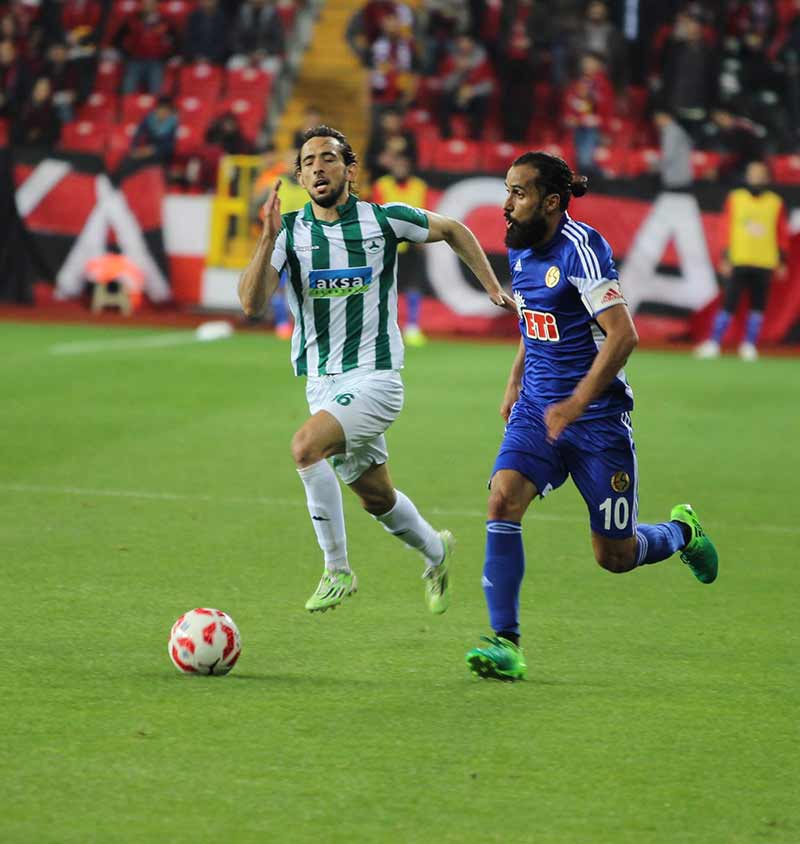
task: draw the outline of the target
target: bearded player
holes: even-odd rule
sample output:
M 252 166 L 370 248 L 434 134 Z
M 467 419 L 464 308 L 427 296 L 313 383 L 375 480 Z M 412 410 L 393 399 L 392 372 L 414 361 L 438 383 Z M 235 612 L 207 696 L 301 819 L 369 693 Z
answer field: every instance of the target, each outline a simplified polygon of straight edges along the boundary
M 501 413 L 507 425 L 491 477 L 483 584 L 494 636 L 467 654 L 468 667 L 480 677 L 510 680 L 524 679 L 526 668 L 520 643 L 519 594 L 525 568 L 521 520 L 533 500 L 559 488 L 570 474 L 588 507 L 593 552 L 600 567 L 619 574 L 668 559 L 677 552 L 701 583 L 712 583 L 717 575 L 718 555 L 689 504 L 674 506 L 669 521 L 651 525 L 638 523 L 637 464 L 630 418 L 634 397 L 623 368 L 638 340 L 620 285 L 610 246 L 594 228 L 572 220 L 567 211 L 571 197 L 585 194 L 587 179 L 574 175 L 564 160 L 542 152 L 526 152 L 508 170 L 504 208 L 514 297 L 519 309 L 521 340 L 501 405 Z
M 401 203 L 375 204 L 359 201 L 352 191 L 358 168 L 356 157 L 345 137 L 336 130 L 323 125 L 306 131 L 296 163 L 298 179 L 311 198 L 301 211 L 280 215 L 279 182 L 265 206 L 264 227 L 254 254 L 239 283 L 239 296 L 246 315 L 260 314 L 275 291 L 285 265 L 289 271 L 289 300 L 294 319 L 291 356 L 296 375 L 307 376 L 306 393 L 311 416 L 293 436 L 291 451 L 305 491 L 310 516 L 326 565 L 317 589 L 304 605 L 312 612 L 333 608 L 358 589 L 348 556 L 342 498 L 338 478 L 356 493 L 364 509 L 400 540 L 420 552 L 425 560 L 426 601 L 431 612 L 444 613 L 449 603 L 448 564 L 454 542 L 449 531 L 435 531 L 405 494 L 394 488 L 387 466 L 388 453 L 384 434 L 398 416 L 403 404 L 403 342 L 397 322 L 397 248 L 402 242 L 446 242 L 473 271 L 494 304 L 515 311 L 514 302 L 503 291 L 474 235 L 460 222 Z

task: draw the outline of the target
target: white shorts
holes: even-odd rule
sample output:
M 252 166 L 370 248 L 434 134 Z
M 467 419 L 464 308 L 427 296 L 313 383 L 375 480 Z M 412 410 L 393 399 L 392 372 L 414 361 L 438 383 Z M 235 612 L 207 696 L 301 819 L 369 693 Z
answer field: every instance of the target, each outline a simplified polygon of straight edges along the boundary
M 402 410 L 404 399 L 404 387 L 399 371 L 354 370 L 343 374 L 307 377 L 306 394 L 311 415 L 323 410 L 334 416 L 343 428 L 346 439 L 346 454 L 333 456 L 332 464 L 341 479 L 346 484 L 354 483 L 371 466 L 384 464 L 389 457 L 384 433 L 397 418 Z

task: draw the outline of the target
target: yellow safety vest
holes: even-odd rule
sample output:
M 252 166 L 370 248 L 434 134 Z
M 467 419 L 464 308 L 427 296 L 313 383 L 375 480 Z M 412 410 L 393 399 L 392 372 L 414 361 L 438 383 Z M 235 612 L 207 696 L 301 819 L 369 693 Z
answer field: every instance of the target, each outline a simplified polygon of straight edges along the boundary
M 779 241 L 779 222 L 783 207 L 783 202 L 780 196 L 771 191 L 766 191 L 758 196 L 753 195 L 748 189 L 740 188 L 731 192 L 728 199 L 728 256 L 732 266 L 748 266 L 774 270 L 780 262 Z

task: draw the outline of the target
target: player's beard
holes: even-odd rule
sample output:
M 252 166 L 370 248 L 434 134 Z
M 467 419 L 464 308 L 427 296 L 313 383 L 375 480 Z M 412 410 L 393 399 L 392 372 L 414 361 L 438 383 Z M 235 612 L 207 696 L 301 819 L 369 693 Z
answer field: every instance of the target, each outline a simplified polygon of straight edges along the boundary
M 548 223 L 546 217 L 536 211 L 530 221 L 521 223 L 511 220 L 505 234 L 505 244 L 508 248 L 517 249 L 523 249 L 538 245 L 547 235 Z
M 338 204 L 344 192 L 347 183 L 344 179 L 337 189 L 331 188 L 328 194 L 322 197 L 314 198 L 314 202 L 321 207 L 326 208 L 330 208 Z

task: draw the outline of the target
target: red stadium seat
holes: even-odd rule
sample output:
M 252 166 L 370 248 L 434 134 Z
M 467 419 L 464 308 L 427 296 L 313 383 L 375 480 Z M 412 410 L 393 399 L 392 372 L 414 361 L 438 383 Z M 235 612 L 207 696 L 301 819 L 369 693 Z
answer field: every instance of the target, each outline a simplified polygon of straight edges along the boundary
M 104 59 L 99 62 L 95 79 L 94 90 L 100 92 L 116 93 L 119 89 L 122 72 L 122 66 L 121 62 L 110 59 Z
M 161 11 L 178 33 L 182 35 L 186 27 L 187 20 L 194 8 L 194 4 L 183 0 L 168 0 L 160 5 Z
M 297 8 L 294 0 L 280 0 L 277 6 L 277 10 L 283 24 L 286 34 L 290 33 L 293 28 L 296 16 Z
M 481 167 L 484 171 L 492 173 L 505 174 L 513 161 L 528 149 L 524 144 L 514 144 L 502 141 L 497 142 L 487 141 L 482 143 Z
M 62 127 L 60 147 L 65 150 L 102 155 L 105 149 L 107 129 L 106 125 L 82 120 L 69 122 Z
M 696 180 L 709 180 L 717 178 L 722 160 L 722 156 L 718 152 L 694 150 L 691 154 L 691 161 L 694 178 Z
M 197 128 L 203 134 L 212 117 L 214 108 L 213 104 L 206 100 L 202 100 L 194 96 L 183 96 L 178 99 L 176 104 L 179 112 L 179 123 Z
M 175 147 L 175 158 L 180 161 L 185 161 L 192 156 L 198 153 L 204 142 L 204 132 L 199 127 L 188 124 L 181 124 L 178 128 Z
M 216 111 L 217 116 L 231 111 L 237 118 L 243 135 L 251 142 L 255 140 L 265 116 L 266 111 L 263 103 L 255 103 L 247 99 L 233 97 L 225 100 L 218 104 Z
M 433 163 L 434 169 L 446 172 L 459 173 L 472 172 L 480 168 L 481 146 L 479 142 L 457 138 L 442 140 L 436 146 Z
M 122 97 L 122 109 L 121 118 L 123 123 L 138 123 L 153 109 L 156 100 L 154 96 L 150 94 L 127 94 Z
M 404 123 L 407 128 L 414 132 L 420 127 L 429 126 L 432 120 L 431 112 L 426 109 L 414 108 L 407 112 Z
M 4 118 L 0 118 L 0 147 L 4 147 L 8 144 L 9 138 L 9 124 L 8 120 Z
M 246 68 L 229 69 L 227 73 L 225 90 L 228 97 L 233 97 L 264 101 L 268 98 L 272 83 L 272 76 L 261 68 L 245 67 Z
M 137 128 L 137 124 L 133 123 L 119 124 L 113 127 L 108 137 L 105 157 L 106 165 L 109 171 L 115 170 L 129 152 L 132 140 Z
M 626 160 L 625 175 L 630 178 L 634 178 L 657 170 L 660 156 L 658 148 L 648 147 L 631 149 L 626 152 Z
M 179 74 L 179 90 L 181 95 L 186 96 L 191 95 L 214 102 L 219 96 L 222 84 L 223 72 L 221 68 L 206 62 L 197 62 L 180 68 Z
M 77 111 L 77 120 L 108 124 L 116 122 L 118 103 L 118 98 L 114 93 L 99 91 L 95 91 Z
M 773 180 L 777 183 L 795 185 L 800 184 L 800 155 L 781 155 L 779 156 L 773 156 L 769 161 L 770 168 Z
M 182 59 L 178 56 L 174 56 L 166 62 L 164 70 L 164 77 L 161 90 L 163 94 L 175 97 L 179 92 L 179 76 L 182 65 Z
M 595 162 L 604 176 L 608 178 L 621 178 L 625 176 L 627 172 L 627 160 L 629 149 L 625 146 L 601 146 L 596 149 L 595 154 Z

